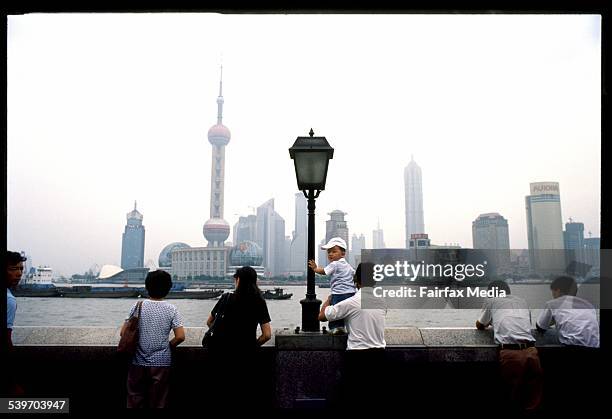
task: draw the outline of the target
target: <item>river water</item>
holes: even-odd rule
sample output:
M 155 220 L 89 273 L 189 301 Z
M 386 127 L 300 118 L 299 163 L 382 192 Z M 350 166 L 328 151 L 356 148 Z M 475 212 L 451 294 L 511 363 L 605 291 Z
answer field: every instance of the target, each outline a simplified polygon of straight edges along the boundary
M 120 325 L 137 299 L 81 298 L 61 298 L 17 297 L 18 305 L 15 326 L 94 326 L 115 327 Z M 386 327 L 473 327 L 478 316 L 480 309 L 447 309 L 388 309 L 386 316 Z M 273 328 L 293 328 L 301 325 L 301 306 L 299 302 L 305 295 L 307 286 L 284 286 L 285 293 L 293 293 L 292 298 L 287 300 L 267 300 L 268 307 Z M 194 300 L 172 299 L 168 301 L 176 306 L 183 316 L 185 327 L 202 327 L 217 300 Z M 527 285 L 512 285 L 512 293 L 528 297 L 531 289 L 526 290 Z M 328 297 L 331 289 L 316 287 L 317 298 L 323 301 Z M 532 321 L 534 325 L 540 311 L 539 307 L 531 309 Z M 261 290 L 274 288 L 269 286 L 262 286 Z M 531 307 L 535 306 L 526 298 Z

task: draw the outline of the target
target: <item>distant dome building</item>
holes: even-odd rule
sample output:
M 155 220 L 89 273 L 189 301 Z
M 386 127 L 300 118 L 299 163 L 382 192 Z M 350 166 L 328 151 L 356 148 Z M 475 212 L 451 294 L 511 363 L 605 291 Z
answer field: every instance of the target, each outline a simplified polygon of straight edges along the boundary
M 190 248 L 190 246 L 184 243 L 179 242 L 175 242 L 166 246 L 160 253 L 158 261 L 158 265 L 160 268 L 165 267 L 172 267 L 171 258 L 171 252 L 177 249 Z
M 263 261 L 263 252 L 260 246 L 254 242 L 250 241 L 245 241 L 231 248 L 229 257 L 231 266 L 260 266 Z

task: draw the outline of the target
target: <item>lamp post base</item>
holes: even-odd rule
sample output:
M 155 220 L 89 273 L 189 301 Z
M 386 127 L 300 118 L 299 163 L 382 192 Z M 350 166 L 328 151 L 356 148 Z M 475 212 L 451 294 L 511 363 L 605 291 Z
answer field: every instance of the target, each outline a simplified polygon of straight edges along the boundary
M 301 300 L 300 302 L 302 306 L 302 330 L 305 332 L 320 332 L 320 323 L 318 319 L 318 315 L 320 310 L 321 302 L 319 299 L 306 297 L 306 298 Z

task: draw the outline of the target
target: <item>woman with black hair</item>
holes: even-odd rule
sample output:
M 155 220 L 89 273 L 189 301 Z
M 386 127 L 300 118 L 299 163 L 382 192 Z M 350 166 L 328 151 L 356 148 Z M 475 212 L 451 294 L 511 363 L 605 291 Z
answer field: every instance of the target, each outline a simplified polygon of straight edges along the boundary
M 243 395 L 249 399 L 246 403 L 258 401 L 257 389 L 262 386 L 257 385 L 256 378 L 260 376 L 258 372 L 258 348 L 271 338 L 271 322 L 266 303 L 257 285 L 257 273 L 251 266 L 245 266 L 238 269 L 234 275 L 235 289 L 233 293 L 225 294 L 221 297 L 208 317 L 207 324 L 209 328 L 217 316 L 223 316 L 221 321 L 215 325 L 215 332 L 214 341 L 210 343 L 209 348 L 210 360 L 215 372 L 215 385 L 212 390 L 218 400 L 229 403 L 233 395 L 232 389 L 238 381 L 249 390 Z M 262 334 L 256 337 L 258 324 Z
M 256 283 L 257 279 L 256 271 L 251 266 L 245 266 L 238 269 L 234 275 L 235 284 L 236 288 L 234 292 L 221 297 L 211 312 L 206 324 L 210 327 L 223 304 L 223 319 L 216 328 L 215 335 L 215 341 L 211 345 L 211 351 L 221 350 L 226 351 L 238 350 L 241 352 L 254 349 L 262 345 L 271 338 L 270 318 L 266 303 Z M 261 335 L 255 339 L 256 328 L 259 324 L 261 331 Z M 227 302 L 222 301 L 227 298 Z
M 142 408 L 146 407 L 161 408 L 168 406 L 171 368 L 173 357 L 172 350 L 185 340 L 183 317 L 176 307 L 164 300 L 172 286 L 171 275 L 159 269 L 148 273 L 145 280 L 145 285 L 149 298 L 143 301 L 136 302 L 132 307 L 121 329 L 121 336 L 125 333 L 130 318 L 135 315 L 139 317 L 139 334 L 137 350 L 133 356 L 129 368 L 127 382 L 127 408 Z M 173 339 L 169 341 L 170 330 L 174 333 Z

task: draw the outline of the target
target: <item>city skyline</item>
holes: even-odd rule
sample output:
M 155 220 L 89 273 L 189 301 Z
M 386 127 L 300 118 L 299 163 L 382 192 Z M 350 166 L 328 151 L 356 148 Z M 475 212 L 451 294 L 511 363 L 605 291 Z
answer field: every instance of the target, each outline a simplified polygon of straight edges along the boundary
M 512 248 L 528 248 L 524 203 L 531 182 L 555 181 L 561 185 L 563 222 L 571 217 L 598 238 L 600 219 L 600 17 L 587 15 L 337 16 L 132 15 L 36 14 L 9 17 L 7 40 L 8 249 L 26 251 L 35 265 L 51 265 L 58 274 L 82 273 L 95 263 L 120 265 L 117 238 L 122 233 L 124 208 L 136 199 L 148 222 L 144 261 L 156 260 L 164 246 L 176 241 L 205 247 L 201 224 L 209 217 L 211 170 L 207 130 L 214 121 L 222 52 L 225 120 L 232 131 L 232 145 L 226 150 L 225 217 L 231 227 L 254 206 L 271 198 L 287 226 L 294 226 L 295 174 L 287 151 L 297 136 L 305 136 L 311 127 L 335 148 L 325 189 L 317 200 L 317 243 L 323 237 L 327 213 L 337 209 L 347 212 L 351 231 L 361 235 L 373 230 L 379 217 L 384 222 L 386 247 L 404 247 L 403 170 L 413 153 L 423 170 L 423 201 L 427 232 L 433 243 L 453 242 L 470 248 L 472 220 L 481 213 L 500 212 L 508 221 Z M 60 236 L 70 238 L 62 247 L 52 246 Z M 307 30 L 315 22 L 322 30 L 318 34 Z

